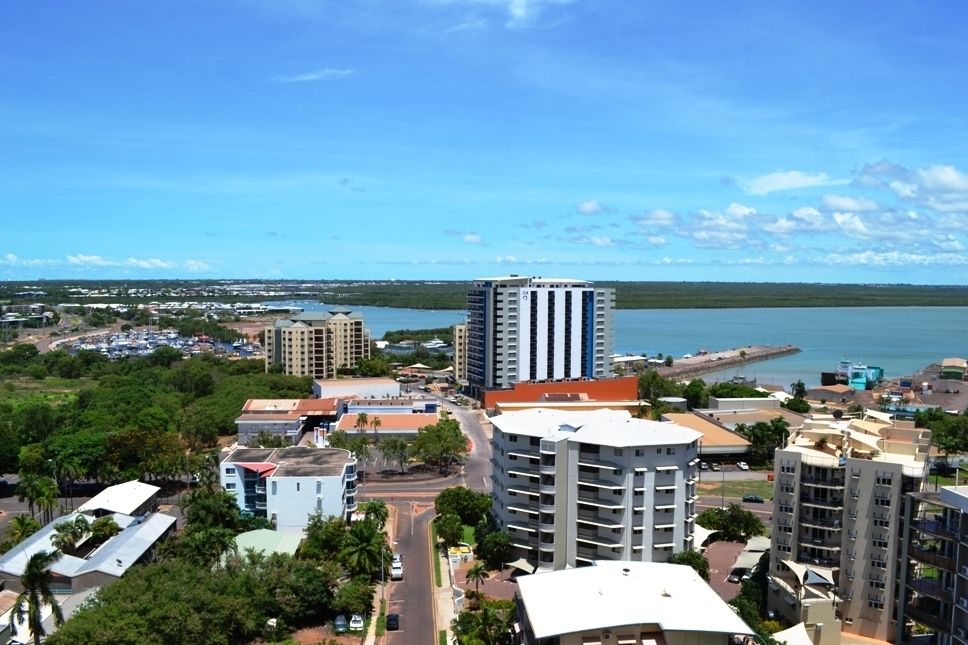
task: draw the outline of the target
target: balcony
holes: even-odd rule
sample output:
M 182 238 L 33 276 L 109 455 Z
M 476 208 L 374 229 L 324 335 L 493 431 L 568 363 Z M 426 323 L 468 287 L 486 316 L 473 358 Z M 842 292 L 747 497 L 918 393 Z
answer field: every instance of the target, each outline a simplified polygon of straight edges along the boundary
M 556 488 L 554 484 L 540 484 L 538 488 L 539 492 L 542 494 L 554 495 L 556 492 Z
M 805 564 L 811 564 L 833 568 L 839 568 L 840 564 L 840 560 L 838 559 L 813 556 L 805 552 L 798 553 L 797 562 Z
M 948 539 L 957 539 L 957 535 L 949 529 L 947 525 L 942 522 L 933 520 L 919 519 L 912 522 L 913 527 L 922 532 Z
M 803 526 L 824 528 L 824 529 L 840 531 L 842 528 L 840 519 L 826 519 L 822 518 L 800 517 L 800 524 Z
M 554 542 L 539 542 L 538 547 L 540 551 L 549 552 L 554 552 L 555 548 Z
M 798 539 L 801 545 L 814 547 L 829 550 L 841 550 L 841 543 L 839 539 L 820 539 L 809 536 L 799 536 Z
M 546 464 L 542 463 L 538 470 L 540 474 L 547 475 L 555 475 L 557 472 L 556 465 L 552 463 L 553 464 Z
M 549 532 L 553 533 L 555 530 L 555 526 L 554 522 L 544 522 L 539 520 L 537 527 L 541 532 Z
M 604 547 L 611 548 L 620 548 L 624 547 L 624 544 L 611 538 L 601 536 L 594 532 L 585 531 L 579 530 L 576 538 L 578 542 Z
M 940 631 L 947 632 L 950 628 L 950 624 L 942 618 L 942 605 L 936 601 L 930 601 L 926 599 L 918 599 L 920 600 L 906 606 L 904 611 L 907 616 L 920 623 L 927 626 L 932 627 Z
M 940 554 L 936 551 L 932 551 L 914 546 L 910 546 L 909 555 L 913 558 L 923 563 L 941 568 L 951 572 L 955 572 L 956 563 L 954 559 Z
M 800 478 L 801 485 L 834 489 L 843 489 L 845 486 L 845 479 L 842 477 L 838 478 L 816 477 L 805 476 Z
M 625 486 L 624 483 L 618 483 L 606 480 L 599 479 L 580 474 L 578 478 L 578 483 L 584 485 L 591 486 L 599 488 L 615 490 L 624 490 Z
M 536 533 L 539 525 L 533 522 L 524 522 L 515 520 L 508 522 L 507 527 L 510 529 L 514 529 L 531 533 Z
M 517 513 L 522 513 L 530 515 L 539 515 L 539 511 L 536 505 L 524 504 L 508 504 L 508 509 L 516 512 Z
M 940 584 L 937 579 L 917 578 L 909 582 L 909 587 L 922 595 L 928 596 L 949 603 L 953 601 L 953 589 L 947 589 Z
M 604 528 L 624 528 L 622 523 L 610 518 L 604 518 L 594 513 L 589 513 L 580 511 L 577 516 L 577 522 L 581 524 L 586 524 L 603 527 Z
M 826 498 L 815 496 L 808 494 L 802 494 L 800 497 L 800 503 L 825 508 L 843 509 L 843 498 Z
M 538 510 L 543 513 L 551 513 L 551 514 L 555 513 L 556 509 L 554 502 L 549 503 L 539 502 L 538 506 Z
M 579 504 L 582 504 L 612 509 L 622 509 L 624 506 L 621 501 L 607 500 L 595 496 L 579 495 L 577 500 Z
M 254 505 L 257 510 L 264 510 L 267 508 L 267 504 L 265 500 L 260 500 L 262 501 L 256 501 Z
M 258 494 L 264 495 L 266 492 L 266 486 L 264 485 L 256 485 L 254 488 L 255 493 Z

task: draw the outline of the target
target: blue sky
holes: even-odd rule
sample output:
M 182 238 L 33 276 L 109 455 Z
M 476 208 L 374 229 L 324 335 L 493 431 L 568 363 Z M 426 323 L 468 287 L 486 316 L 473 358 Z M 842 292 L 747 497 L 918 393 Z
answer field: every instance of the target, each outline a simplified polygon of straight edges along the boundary
M 460 279 L 511 273 L 591 279 L 963 283 L 968 280 L 968 86 L 964 81 L 967 9 L 957 2 L 737 3 L 630 0 L 211 0 L 54 2 L 4 3 L 0 11 L 0 279 L 200 277 Z

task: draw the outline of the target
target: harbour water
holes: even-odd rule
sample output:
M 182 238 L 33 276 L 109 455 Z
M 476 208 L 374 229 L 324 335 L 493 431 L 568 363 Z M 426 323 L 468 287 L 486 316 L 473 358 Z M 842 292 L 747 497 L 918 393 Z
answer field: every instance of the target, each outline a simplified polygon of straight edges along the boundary
M 803 352 L 703 376 L 705 380 L 727 379 L 738 374 L 757 378 L 759 382 L 786 386 L 800 378 L 809 385 L 819 384 L 819 372 L 833 370 L 843 358 L 882 367 L 888 379 L 908 374 L 948 356 L 968 356 L 968 307 L 879 307 L 872 308 L 683 309 L 615 310 L 615 352 L 623 353 L 671 354 L 676 357 L 706 349 L 711 351 L 754 344 L 773 345 L 792 344 L 801 348 Z M 374 338 L 380 338 L 386 331 L 394 329 L 422 329 L 446 327 L 464 320 L 464 311 L 433 311 L 360 306 L 348 308 L 361 312 Z M 302 307 L 308 311 L 321 311 L 333 306 L 311 301 L 288 301 L 282 304 Z

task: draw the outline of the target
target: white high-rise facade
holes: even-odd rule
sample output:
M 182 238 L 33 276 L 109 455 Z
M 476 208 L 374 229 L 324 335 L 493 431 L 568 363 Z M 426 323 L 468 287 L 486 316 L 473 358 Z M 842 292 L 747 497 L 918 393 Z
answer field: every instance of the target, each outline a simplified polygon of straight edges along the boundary
M 611 373 L 611 358 L 613 343 L 612 323 L 614 304 L 614 289 L 595 288 L 587 281 L 556 278 L 551 279 L 510 276 L 475 280 L 468 294 L 467 345 L 467 367 L 469 384 L 476 389 L 506 388 L 517 382 L 608 377 Z
M 657 422 L 634 418 L 626 411 L 604 409 L 587 412 L 570 412 L 540 408 L 493 416 L 492 461 L 493 514 L 499 525 L 509 532 L 516 558 L 522 557 L 541 570 L 553 570 L 586 565 L 598 560 L 665 561 L 673 554 L 692 547 L 696 509 L 700 433 L 671 422 Z

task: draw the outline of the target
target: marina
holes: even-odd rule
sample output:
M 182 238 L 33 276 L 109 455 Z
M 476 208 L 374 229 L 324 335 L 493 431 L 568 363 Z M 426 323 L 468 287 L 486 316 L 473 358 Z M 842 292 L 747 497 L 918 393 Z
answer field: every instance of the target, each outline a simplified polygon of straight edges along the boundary
M 209 353 L 222 356 L 242 358 L 260 358 L 264 355 L 261 344 L 241 338 L 232 343 L 219 342 L 203 335 L 189 337 L 181 336 L 173 329 L 155 330 L 135 330 L 95 334 L 80 337 L 64 343 L 65 348 L 74 356 L 81 351 L 90 351 L 97 352 L 112 360 L 148 355 L 162 347 L 168 347 L 178 350 L 186 357 Z

